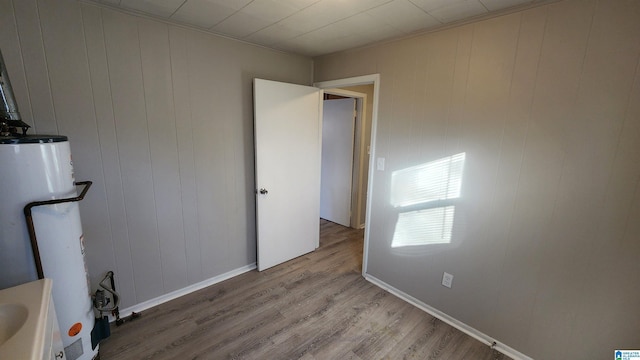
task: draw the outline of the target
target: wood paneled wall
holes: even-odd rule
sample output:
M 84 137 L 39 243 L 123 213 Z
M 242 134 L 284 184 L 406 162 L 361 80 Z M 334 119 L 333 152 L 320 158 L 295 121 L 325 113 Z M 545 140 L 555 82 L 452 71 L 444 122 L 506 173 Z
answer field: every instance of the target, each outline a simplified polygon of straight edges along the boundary
M 640 52 L 640 2 L 623 0 L 565 0 L 486 20 L 389 43 L 316 58 L 314 82 L 375 73 L 380 73 L 380 98 L 375 157 L 386 157 L 386 171 L 374 171 L 368 269 L 371 275 L 515 349 L 536 359 L 598 359 L 611 357 L 614 349 L 640 347 L 640 281 Z M 398 212 L 390 203 L 392 172 L 461 152 L 467 152 L 462 191 L 456 210 L 451 244 L 391 248 Z M 444 271 L 454 275 L 452 289 L 440 285 Z
M 95 184 L 80 206 L 85 236 L 88 266 L 94 288 L 107 270 L 114 270 L 124 308 L 255 263 L 252 78 L 257 77 L 303 84 L 312 83 L 312 61 L 307 58 L 286 54 L 188 29 L 75 1 L 0 0 L 0 44 L 24 120 L 33 126 L 33 132 L 69 135 L 77 180 L 92 180 Z

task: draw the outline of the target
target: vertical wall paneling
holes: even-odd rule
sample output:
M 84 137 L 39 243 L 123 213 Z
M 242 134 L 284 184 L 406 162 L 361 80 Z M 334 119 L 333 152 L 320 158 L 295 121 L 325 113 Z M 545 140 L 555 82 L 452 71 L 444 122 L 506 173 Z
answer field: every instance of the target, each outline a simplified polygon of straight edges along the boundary
M 534 150 L 546 156 L 538 163 L 546 165 L 540 169 L 550 176 L 545 186 L 540 189 L 540 193 L 547 201 L 546 220 L 542 227 L 541 255 L 545 265 L 539 268 L 539 280 L 534 303 L 530 339 L 532 348 L 540 348 L 538 357 L 563 356 L 566 350 L 560 348 L 564 342 L 561 335 L 572 333 L 576 315 L 575 296 L 581 292 L 581 279 L 587 259 L 584 255 L 591 244 L 588 237 L 589 227 L 581 221 L 593 222 L 592 207 L 575 208 L 584 200 L 581 192 L 589 188 L 587 184 L 578 185 L 575 181 L 579 155 L 575 148 L 574 135 L 580 133 L 587 124 L 575 112 L 580 110 L 577 103 L 583 74 L 585 54 L 589 43 L 595 2 L 581 2 L 579 7 L 568 1 L 552 5 L 554 9 L 549 12 L 540 62 L 539 81 L 534 102 L 533 123 L 538 126 L 534 133 L 542 147 Z M 536 178 L 544 178 L 542 174 L 530 175 Z M 563 272 L 563 277 L 557 277 L 558 272 Z M 572 266 L 567 267 L 568 258 Z
M 29 90 L 29 103 L 31 112 L 31 117 L 26 121 L 33 127 L 32 131 L 44 134 L 58 134 L 58 130 L 53 107 L 52 97 L 42 35 L 42 30 L 37 9 L 38 5 L 36 1 L 14 2 L 18 30 L 20 34 L 22 57 L 24 63 L 26 78 Z M 22 114 L 23 106 L 19 106 Z
M 35 131 L 60 133 L 70 137 L 76 178 L 93 181 L 94 185 L 80 206 L 85 238 L 86 256 L 93 288 L 108 270 L 114 270 L 122 307 L 140 309 L 251 266 L 255 263 L 255 240 L 253 184 L 252 77 L 259 77 L 308 85 L 312 82 L 312 59 L 283 53 L 116 11 L 94 4 L 72 0 L 46 1 L 29 0 L 21 1 L 0 0 L 0 42 L 21 111 L 26 121 L 36 126 Z
M 577 345 L 581 338 L 598 336 L 588 324 L 587 316 L 593 308 L 606 303 L 608 295 L 599 289 L 630 288 L 636 287 L 629 278 L 617 277 L 599 263 L 593 263 L 594 254 L 616 254 L 623 259 L 627 256 L 620 254 L 619 242 L 627 225 L 615 220 L 617 226 L 611 226 L 611 219 L 626 218 L 620 210 L 628 210 L 635 189 L 630 184 L 634 178 L 640 179 L 639 166 L 640 152 L 636 149 L 635 164 L 625 153 L 630 139 L 624 132 L 629 131 L 637 137 L 640 133 L 633 131 L 633 123 L 637 124 L 640 119 L 630 106 L 630 102 L 637 102 L 634 87 L 638 78 L 639 42 L 640 25 L 637 20 L 638 12 L 628 12 L 621 2 L 597 2 L 597 10 L 594 14 L 590 39 L 586 51 L 581 82 L 577 101 L 578 117 L 583 119 L 583 126 L 572 134 L 571 141 L 574 147 L 572 154 L 575 159 L 575 175 L 568 185 L 581 191 L 574 201 L 572 212 L 582 214 L 572 221 L 575 225 L 571 239 L 583 239 L 574 245 L 581 249 L 573 254 L 589 260 L 576 270 L 590 273 L 593 277 L 588 281 L 578 281 L 582 292 L 589 292 L 595 295 L 577 303 L 572 344 Z M 598 321 L 608 322 L 611 317 L 624 322 L 619 315 L 612 314 L 610 310 L 598 316 Z M 638 273 L 638 266 L 629 261 L 619 261 L 620 265 L 627 271 Z M 633 311 L 629 303 L 622 301 L 615 305 L 618 310 Z M 633 336 L 622 336 L 620 342 L 633 343 Z M 624 328 L 633 333 L 633 325 L 638 326 L 640 321 L 632 322 Z M 569 348 L 568 357 L 577 357 L 579 353 Z M 576 208 L 589 209 L 589 216 Z M 621 161 L 626 164 L 623 171 L 619 166 Z M 607 346 L 606 342 L 600 340 L 600 346 Z M 589 141 L 590 147 L 580 146 Z M 588 223 L 586 219 L 598 219 Z M 635 246 L 636 253 L 640 246 Z M 602 278 L 605 273 L 609 278 Z
M 491 332 L 505 333 L 503 340 L 508 344 L 524 342 L 528 336 L 528 329 L 517 332 L 507 330 L 510 320 L 520 323 L 530 323 L 532 311 L 522 311 L 522 306 L 531 309 L 534 300 L 535 288 L 529 285 L 537 281 L 537 273 L 529 271 L 538 267 L 542 260 L 537 249 L 539 243 L 529 237 L 521 235 L 522 227 L 529 221 L 528 214 L 517 218 L 515 212 L 522 175 L 523 158 L 530 124 L 530 118 L 546 18 L 546 8 L 536 8 L 521 14 L 522 18 L 519 28 L 518 42 L 504 127 L 503 150 L 500 155 L 500 167 L 496 187 L 501 190 L 496 193 L 496 202 L 503 205 L 493 214 L 492 223 L 502 223 L 505 227 L 495 227 L 495 236 L 505 243 L 505 255 L 499 279 L 499 290 L 496 297 L 496 306 L 493 310 Z
M 223 204 L 227 201 L 228 187 L 225 165 L 225 142 L 227 138 L 225 132 L 225 121 L 230 121 L 223 106 L 225 75 L 217 70 L 225 67 L 224 56 L 217 54 L 216 46 L 209 42 L 208 36 L 200 33 L 188 40 L 189 69 L 199 69 L 200 71 L 189 71 L 190 98 L 192 103 L 192 118 L 194 129 L 193 140 L 197 166 L 196 170 L 198 194 L 199 229 L 201 250 L 209 256 L 202 258 L 202 269 L 205 278 L 211 277 L 225 267 L 228 260 L 228 234 L 229 228 L 227 218 L 229 214 Z
M 494 340 L 533 358 L 606 358 L 613 349 L 637 346 L 640 320 L 632 316 L 640 303 L 638 221 L 640 210 L 640 37 L 640 3 L 632 1 L 563 0 L 506 15 L 382 45 L 315 58 L 315 81 L 360 75 L 356 69 L 344 70 L 341 63 L 374 62 L 381 78 L 376 155 L 386 157 L 386 171 L 373 171 L 367 274 L 483 333 L 489 342 Z M 397 219 L 389 203 L 390 171 L 464 151 L 467 155 L 461 196 L 457 203 L 451 243 L 397 248 L 390 247 Z M 440 284 L 444 271 L 455 275 L 451 290 Z
M 229 247 L 229 264 L 244 264 L 254 258 L 256 249 L 254 241 L 255 237 L 255 185 L 254 162 L 242 160 L 248 158 L 252 160 L 254 156 L 253 127 L 253 112 L 251 111 L 236 117 L 230 114 L 228 121 L 232 124 L 228 131 L 228 137 L 243 140 L 234 142 L 227 147 L 227 162 L 226 167 L 233 170 L 234 176 L 227 179 L 232 186 L 231 190 L 237 200 L 230 217 L 231 224 L 230 239 L 237 239 L 238 245 Z M 228 97 L 224 100 L 235 107 L 246 109 L 253 109 L 253 79 L 246 79 L 246 73 L 231 59 L 251 56 L 247 48 L 234 45 L 234 51 L 230 53 L 230 63 L 224 67 L 237 68 L 233 81 L 231 78 L 227 87 Z M 244 173 L 246 176 L 237 176 Z
M 111 270 L 115 272 L 116 285 L 119 292 L 135 299 L 135 283 L 133 275 L 133 258 L 131 253 L 127 223 L 127 214 L 124 201 L 123 181 L 121 172 L 110 80 L 101 10 L 93 6 L 82 5 L 83 24 L 91 79 L 91 87 L 96 117 L 100 149 L 103 167 L 100 175 L 104 177 L 105 189 L 106 193 L 111 240 L 100 244 L 105 247 L 110 246 L 115 258 L 113 263 L 100 266 L 94 266 L 103 256 L 106 250 L 93 251 L 94 247 L 90 247 L 87 256 L 87 261 L 91 269 L 96 268 L 92 272 L 94 285 L 101 280 L 102 272 Z
M 423 103 L 421 111 L 422 115 L 417 118 L 421 119 L 417 134 L 421 139 L 435 133 L 440 135 L 439 140 L 425 144 L 422 140 L 420 150 L 421 158 L 426 154 L 440 153 L 445 157 L 445 141 L 452 90 L 454 73 L 456 64 L 457 35 L 454 31 L 447 33 L 435 33 L 431 35 L 434 39 L 424 47 L 428 49 L 429 66 L 423 70 L 425 74 L 421 102 Z
M 389 215 L 390 211 L 389 194 L 389 177 L 385 176 L 385 172 L 374 168 L 373 187 L 370 191 L 378 195 L 371 198 L 371 207 L 380 210 L 371 214 L 370 229 L 370 233 L 385 234 L 380 236 L 384 241 L 370 243 L 370 249 L 376 247 L 380 247 L 384 248 L 390 244 L 390 224 L 380 219 Z M 397 58 L 395 49 L 399 45 L 394 43 L 384 47 L 377 58 L 377 68 L 380 73 L 386 75 L 381 75 L 379 94 L 379 117 L 390 119 L 393 109 L 392 97 L 397 82 L 393 75 L 395 62 Z M 378 137 L 375 141 L 375 146 L 372 150 L 371 156 L 374 158 L 373 162 L 375 165 L 378 158 L 385 158 L 389 153 L 392 122 L 386 122 L 378 123 Z M 384 261 L 384 251 L 372 251 L 369 258 L 370 260 L 377 256 L 383 257 L 375 260 Z M 341 71 L 345 70 L 339 65 L 340 59 L 331 70 L 337 68 Z M 372 275 L 376 276 L 375 269 L 369 268 Z M 335 79 L 330 74 L 326 79 Z M 341 72 L 343 77 L 349 76 Z M 324 80 L 322 78 L 313 80 Z
M 462 195 L 455 214 L 463 219 L 465 228 L 457 252 L 451 252 L 448 262 L 457 264 L 456 271 L 467 275 L 458 278 L 458 287 L 447 293 L 449 297 L 446 302 L 451 309 L 451 315 L 467 319 L 469 325 L 484 324 L 496 303 L 495 291 L 498 275 L 504 255 L 504 243 L 497 238 L 491 225 L 491 217 L 497 212 L 503 211 L 497 197 L 501 189 L 496 187 L 500 156 L 503 151 L 509 152 L 513 149 L 503 149 L 504 125 L 507 121 L 505 112 L 512 78 L 520 15 L 513 15 L 493 19 L 474 25 L 466 86 L 460 137 L 460 149 L 452 153 L 445 153 L 440 156 L 450 156 L 460 152 L 466 152 Z M 485 264 L 473 261 L 476 256 L 488 260 Z
M 180 177 L 177 147 L 176 121 L 173 100 L 169 35 L 168 26 L 152 21 L 138 21 L 138 30 L 140 38 L 141 61 L 146 107 L 146 117 L 152 169 L 154 198 L 156 202 L 155 208 L 158 226 L 158 237 L 161 258 L 164 292 L 176 290 L 188 286 L 187 279 L 186 260 L 182 213 L 182 200 L 180 194 Z
M 188 74 L 188 58 L 187 35 L 186 30 L 170 27 L 169 36 L 171 55 L 171 69 L 173 88 L 173 97 L 177 143 L 182 204 L 182 218 L 184 234 L 185 258 L 187 266 L 187 278 L 190 284 L 203 280 L 201 265 L 202 261 L 200 246 L 200 242 L 198 214 L 198 199 L 196 183 L 196 169 L 193 138 L 193 132 Z
M 123 188 L 131 252 L 133 259 L 133 275 L 136 286 L 137 300 L 159 296 L 163 291 L 162 269 L 155 205 L 154 190 L 145 97 L 140 56 L 141 51 L 137 23 L 129 19 L 127 15 L 104 11 L 103 20 L 113 104 L 117 140 L 123 183 Z
M 27 81 L 27 75 L 25 71 L 25 64 L 23 61 L 21 35 L 18 31 L 18 23 L 14 5 L 11 0 L 0 0 L 0 24 L 2 31 L 2 36 L 0 36 L 0 45 L 7 70 L 9 74 L 14 91 L 15 99 L 21 114 L 23 120 L 33 126 L 34 125 Z M 37 30 L 32 29 L 26 30 L 32 33 Z
M 470 69 L 470 57 L 475 30 L 473 26 L 464 26 L 452 32 L 432 35 L 436 47 L 434 52 L 439 53 L 446 58 L 434 61 L 432 67 L 426 70 L 430 73 L 430 84 L 423 85 L 429 89 L 427 93 L 430 98 L 427 109 L 427 115 L 436 110 L 443 118 L 441 132 L 425 131 L 422 135 L 429 138 L 434 137 L 439 145 L 435 147 L 430 147 L 424 151 L 425 161 L 431 161 L 465 151 L 461 145 L 466 96 L 465 91 Z M 427 253 L 438 254 L 429 264 L 427 277 L 432 282 L 440 283 L 442 276 L 440 269 L 452 273 L 450 253 L 441 249 L 427 250 Z M 425 287 L 419 290 L 422 296 L 436 306 L 442 304 L 443 310 L 452 295 L 439 287 L 431 291 Z M 463 245 L 467 238 L 467 220 L 459 215 L 457 220 L 453 225 L 452 231 L 457 235 L 453 240 L 456 247 Z M 462 197 L 466 192 L 464 182 L 462 188 Z M 434 123 L 432 119 L 424 119 L 425 122 Z M 442 102 L 434 103 L 439 98 Z M 441 71 L 441 75 L 435 75 Z
M 248 123 L 253 125 L 253 117 L 246 114 L 236 115 L 229 111 L 220 112 L 220 125 L 219 132 L 222 137 L 219 150 L 224 160 L 220 167 L 226 169 L 224 180 L 225 187 L 215 190 L 225 192 L 227 196 L 233 197 L 237 201 L 226 208 L 224 215 L 226 230 L 224 241 L 228 243 L 225 262 L 227 267 L 233 264 L 245 264 L 247 260 L 247 247 L 253 247 L 253 245 L 245 243 L 248 218 L 244 210 L 247 197 L 254 201 L 254 192 L 247 193 L 245 184 L 254 182 L 254 178 L 238 176 L 244 173 L 246 166 L 243 159 L 252 157 L 253 153 L 247 153 L 244 130 Z M 248 83 L 244 82 L 240 65 L 235 59 L 247 56 L 244 47 L 233 44 L 223 56 L 217 56 L 218 60 L 215 66 L 219 69 L 228 69 L 229 71 L 218 73 L 216 81 L 221 84 L 226 84 L 223 91 L 218 91 L 215 96 L 214 102 L 216 106 L 221 107 L 223 103 L 232 108 L 242 108 L 246 100 L 242 98 L 243 90 L 249 88 Z M 237 141 L 228 141 L 235 138 Z M 239 243 L 235 246 L 233 242 Z

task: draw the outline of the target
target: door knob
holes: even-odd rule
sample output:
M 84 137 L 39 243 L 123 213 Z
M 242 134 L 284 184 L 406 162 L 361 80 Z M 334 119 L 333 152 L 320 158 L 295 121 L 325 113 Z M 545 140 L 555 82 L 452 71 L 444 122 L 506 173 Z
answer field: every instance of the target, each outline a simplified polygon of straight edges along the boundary
M 268 191 L 266 189 L 262 188 L 259 190 L 260 194 L 264 194 L 263 195 L 268 193 Z

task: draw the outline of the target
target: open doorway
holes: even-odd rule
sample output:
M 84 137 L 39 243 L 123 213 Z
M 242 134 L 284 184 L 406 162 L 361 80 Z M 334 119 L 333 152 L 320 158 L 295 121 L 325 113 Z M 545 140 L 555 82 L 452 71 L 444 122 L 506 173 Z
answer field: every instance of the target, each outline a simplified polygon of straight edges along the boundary
M 357 191 L 353 186 L 354 175 L 353 166 L 355 160 L 354 137 L 356 118 L 356 102 L 354 98 L 339 96 L 325 92 L 323 102 L 322 125 L 320 208 L 320 214 L 321 218 L 346 227 L 353 227 L 352 220 L 352 199 Z
M 373 84 L 373 104 L 371 127 L 371 152 L 367 189 L 372 188 L 371 165 L 375 150 L 375 137 L 379 74 L 319 83 L 316 87 L 291 84 L 261 79 L 254 79 L 254 136 L 255 146 L 257 266 L 260 271 L 310 252 L 319 247 L 320 171 L 320 161 L 322 105 L 322 94 L 324 89 Z M 366 275 L 370 222 L 371 192 L 366 191 L 366 210 L 365 214 L 363 271 Z
M 375 139 L 377 120 L 380 78 L 379 74 L 374 74 L 342 79 L 318 82 L 313 85 L 329 93 L 337 91 L 361 93 L 367 93 L 368 103 L 364 110 L 365 112 L 369 108 L 370 118 L 357 136 L 358 144 L 353 146 L 359 154 L 357 156 L 360 160 L 356 170 L 359 175 L 358 181 L 361 185 L 361 190 L 359 193 L 360 199 L 357 203 L 355 208 L 360 208 L 360 214 L 356 216 L 364 221 L 364 244 L 363 253 L 362 274 L 366 273 L 367 265 L 369 233 L 371 228 L 370 219 L 371 193 L 369 189 L 373 189 L 373 160 L 375 157 Z M 363 226 L 361 222 L 358 226 Z M 363 87 L 367 87 L 366 91 Z
M 358 229 L 364 228 L 368 174 L 371 120 L 372 114 L 373 84 L 352 87 L 324 89 L 321 185 L 321 218 L 346 226 Z

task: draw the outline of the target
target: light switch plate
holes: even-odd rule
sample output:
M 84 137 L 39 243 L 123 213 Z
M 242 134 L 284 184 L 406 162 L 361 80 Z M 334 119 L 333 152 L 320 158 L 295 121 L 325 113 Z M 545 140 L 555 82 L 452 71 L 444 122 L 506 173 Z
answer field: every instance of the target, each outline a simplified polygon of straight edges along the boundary
M 381 157 L 377 158 L 377 170 L 382 171 L 384 171 L 385 165 L 385 158 Z

